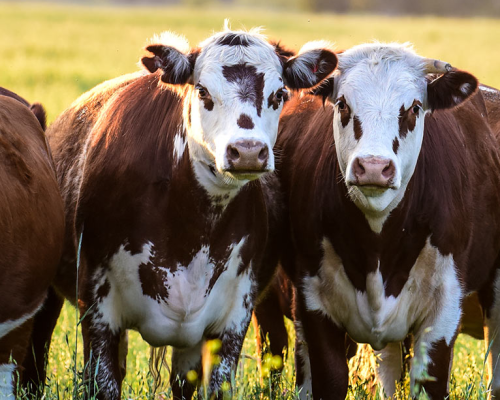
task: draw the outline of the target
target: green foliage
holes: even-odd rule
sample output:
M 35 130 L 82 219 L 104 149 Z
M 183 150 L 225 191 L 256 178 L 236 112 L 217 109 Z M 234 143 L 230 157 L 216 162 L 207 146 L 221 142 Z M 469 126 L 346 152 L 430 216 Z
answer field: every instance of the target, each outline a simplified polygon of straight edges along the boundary
M 47 109 L 50 123 L 80 95 L 100 82 L 135 70 L 147 39 L 164 30 L 171 30 L 185 35 L 194 45 L 222 27 L 224 18 L 230 18 L 234 28 L 264 26 L 269 37 L 281 40 L 283 44 L 298 50 L 306 41 L 321 39 L 336 42 L 338 50 L 375 39 L 382 41 L 413 42 L 419 54 L 444 60 L 479 77 L 482 82 L 500 87 L 500 52 L 496 51 L 500 28 L 500 21 L 483 19 L 393 18 L 358 15 L 352 16 L 302 13 L 258 11 L 236 8 L 194 8 L 92 7 L 4 2 L 0 5 L 0 85 L 16 92 L 30 101 L 41 101 Z M 78 398 L 84 388 L 82 339 L 76 331 L 77 319 L 73 308 L 66 306 L 58 323 L 51 348 L 47 386 L 44 398 L 48 400 Z M 261 377 L 253 329 L 250 329 L 239 364 L 238 370 L 231 383 L 233 399 L 267 399 L 290 400 L 298 398 L 294 385 L 293 341 L 290 342 L 290 354 L 285 359 L 281 378 L 273 383 L 276 373 Z M 460 336 L 457 342 L 450 389 L 450 399 L 485 399 L 487 395 L 487 378 L 483 360 L 485 356 L 482 342 Z M 136 332 L 130 332 L 126 379 L 123 386 L 123 397 L 129 399 L 169 399 L 168 368 L 161 368 L 162 384 L 156 389 L 153 376 L 149 371 L 149 348 Z M 375 360 L 371 353 L 363 349 L 350 363 L 351 378 L 348 399 L 380 399 L 380 393 L 374 377 Z M 398 390 L 397 399 L 409 398 L 409 377 Z M 32 399 L 31 395 L 20 393 L 19 399 Z M 289 332 L 293 335 L 292 323 L 288 323 Z M 272 358 L 266 362 L 272 366 Z

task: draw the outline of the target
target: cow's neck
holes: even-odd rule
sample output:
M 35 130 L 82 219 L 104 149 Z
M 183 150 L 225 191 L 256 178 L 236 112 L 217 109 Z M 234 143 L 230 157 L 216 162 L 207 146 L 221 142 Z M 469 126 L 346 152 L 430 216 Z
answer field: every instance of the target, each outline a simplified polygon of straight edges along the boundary
M 217 171 L 213 165 L 197 160 L 191 159 L 191 162 L 194 173 L 198 183 L 206 192 L 214 204 L 217 204 L 225 207 L 238 193 L 245 182 L 229 182 Z
M 361 209 L 372 231 L 378 234 L 382 232 L 384 225 L 392 211 L 400 204 L 404 196 L 405 192 L 405 188 L 401 188 L 398 194 L 385 210 L 378 212 L 373 212 Z

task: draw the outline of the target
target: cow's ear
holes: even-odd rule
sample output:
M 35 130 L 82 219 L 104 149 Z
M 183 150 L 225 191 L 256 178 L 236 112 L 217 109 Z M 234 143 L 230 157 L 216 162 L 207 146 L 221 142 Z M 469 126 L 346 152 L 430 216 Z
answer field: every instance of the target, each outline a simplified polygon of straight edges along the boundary
M 429 82 L 427 85 L 427 106 L 432 111 L 442 109 L 448 109 L 458 106 L 474 94 L 478 87 L 478 81 L 474 76 L 464 71 L 457 70 L 453 70 L 433 79 L 435 76 L 430 77 Z
M 142 63 L 147 70 L 152 73 L 160 69 L 163 71 L 161 78 L 163 82 L 171 84 L 187 84 L 191 77 L 193 71 L 192 64 L 189 59 L 188 55 L 181 52 L 173 47 L 154 44 L 146 47 L 146 50 L 150 52 L 152 56 L 146 56 L 141 59 Z
M 323 102 L 323 106 L 326 102 L 326 100 L 332 96 L 334 91 L 334 77 L 332 76 L 324 80 L 317 86 L 309 91 L 308 93 L 312 95 L 321 97 Z
M 292 89 L 306 89 L 311 88 L 319 84 L 322 80 L 326 78 L 334 71 L 337 66 L 338 61 L 337 57 L 333 51 L 329 50 L 329 45 L 325 42 L 310 42 L 303 46 L 298 55 L 289 59 L 284 63 L 283 70 L 285 85 Z

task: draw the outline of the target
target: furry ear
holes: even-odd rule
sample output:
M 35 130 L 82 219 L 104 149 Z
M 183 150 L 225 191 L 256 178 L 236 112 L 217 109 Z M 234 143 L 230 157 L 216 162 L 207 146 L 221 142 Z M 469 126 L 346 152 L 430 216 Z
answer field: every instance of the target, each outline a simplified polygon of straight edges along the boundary
M 427 106 L 432 111 L 440 109 L 447 109 L 455 107 L 459 105 L 475 93 L 478 87 L 478 81 L 474 76 L 464 71 L 456 70 L 452 70 L 429 82 L 427 86 Z
M 319 84 L 322 80 L 326 78 L 334 71 L 337 66 L 338 61 L 337 57 L 333 51 L 329 50 L 329 43 L 320 41 L 322 42 L 311 42 L 304 45 L 298 55 L 286 61 L 283 68 L 283 73 L 285 84 L 292 89 L 302 89 L 311 88 Z
M 174 84 L 185 84 L 190 80 L 193 70 L 194 63 L 190 59 L 191 54 L 185 54 L 173 47 L 157 44 L 146 46 L 146 50 L 153 54 L 149 57 L 143 57 L 141 61 L 145 68 L 152 73 L 159 69 L 164 70 L 161 79 L 164 83 Z
M 319 96 L 322 98 L 323 104 L 324 106 L 325 104 L 327 99 L 333 95 L 334 89 L 334 77 L 332 76 L 322 81 L 319 85 L 308 92 L 310 94 L 315 96 Z

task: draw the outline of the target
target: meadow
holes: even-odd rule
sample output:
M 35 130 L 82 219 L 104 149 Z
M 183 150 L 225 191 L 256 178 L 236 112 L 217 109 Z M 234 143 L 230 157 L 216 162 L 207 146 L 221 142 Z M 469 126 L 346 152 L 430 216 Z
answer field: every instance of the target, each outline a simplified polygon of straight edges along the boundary
M 234 28 L 264 27 L 267 35 L 296 50 L 309 40 L 325 39 L 335 43 L 338 50 L 371 40 L 411 42 L 421 55 L 441 59 L 475 74 L 484 83 L 500 88 L 500 52 L 496 49 L 500 33 L 500 20 L 486 19 L 447 19 L 430 17 L 420 18 L 398 18 L 363 15 L 334 15 L 210 7 L 204 8 L 90 7 L 19 2 L 0 2 L 0 85 L 14 91 L 30 101 L 41 101 L 47 109 L 49 123 L 81 94 L 102 81 L 137 70 L 137 64 L 147 39 L 164 30 L 171 30 L 185 35 L 193 45 L 222 28 L 224 18 L 229 18 Z M 67 399 L 80 397 L 83 366 L 81 340 L 77 329 L 78 317 L 73 308 L 66 304 L 57 327 L 50 354 L 46 399 Z M 295 399 L 293 356 L 293 324 L 287 322 L 291 334 L 290 353 L 285 360 L 282 378 L 272 392 L 267 370 L 270 365 L 268 359 L 263 361 L 264 367 L 260 369 L 253 328 L 249 332 L 235 379 L 234 399 Z M 456 344 L 450 391 L 450 399 L 482 399 L 487 397 L 487 384 L 484 363 L 485 352 L 483 342 L 460 335 Z M 123 388 L 123 397 L 129 399 L 169 399 L 168 366 L 162 368 L 163 383 L 156 389 L 148 365 L 150 349 L 137 333 L 130 331 L 127 374 Z M 373 376 L 373 358 L 361 355 L 350 361 L 351 374 L 350 399 L 379 399 Z M 408 379 L 398 392 L 398 398 L 409 398 Z M 19 398 L 32 398 L 20 393 Z

